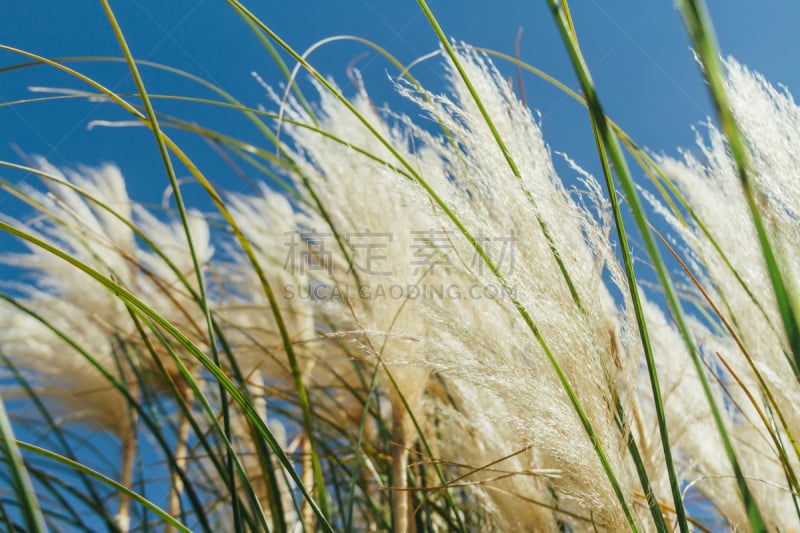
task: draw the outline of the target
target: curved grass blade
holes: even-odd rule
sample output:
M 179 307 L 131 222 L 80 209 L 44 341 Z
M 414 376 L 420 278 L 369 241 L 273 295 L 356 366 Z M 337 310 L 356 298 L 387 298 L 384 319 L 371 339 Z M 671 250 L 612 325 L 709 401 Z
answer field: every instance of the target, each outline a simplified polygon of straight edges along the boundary
M 16 383 L 20 385 L 26 395 L 32 402 L 46 423 L 48 434 L 53 436 L 68 456 L 75 457 L 75 453 L 68 441 L 63 430 L 56 422 L 44 404 L 42 399 L 36 392 L 34 388 L 16 367 L 9 357 L 5 353 L 0 353 L 0 359 L 4 367 L 8 369 Z M 113 525 L 113 521 L 103 512 L 104 506 L 99 495 L 91 483 L 89 479 L 84 476 L 79 476 L 87 492 L 87 503 L 89 507 L 97 511 L 106 521 L 106 525 L 110 527 Z
M 161 518 L 168 524 L 182 532 L 187 533 L 192 533 L 189 529 L 152 502 L 121 484 L 106 476 L 76 461 L 32 444 L 18 441 L 17 446 L 28 451 L 80 472 L 103 483 L 124 494 Z M 37 531 L 47 531 L 43 529 Z
M 12 485 L 26 529 L 32 533 L 44 533 L 48 530 L 45 525 L 44 516 L 28 471 L 19 449 L 2 397 L 0 397 L 0 448 L 7 459 L 6 463 L 9 469 Z

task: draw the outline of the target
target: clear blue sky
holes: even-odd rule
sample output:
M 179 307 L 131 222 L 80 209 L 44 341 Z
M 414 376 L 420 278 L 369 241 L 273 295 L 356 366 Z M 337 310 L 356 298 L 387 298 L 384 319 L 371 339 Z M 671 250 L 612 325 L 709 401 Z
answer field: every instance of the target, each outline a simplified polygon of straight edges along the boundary
M 587 58 L 607 111 L 643 146 L 670 153 L 693 142 L 692 126 L 710 114 L 707 96 L 673 0 L 614 1 L 574 0 L 571 5 Z M 208 0 L 111 0 L 135 56 L 188 70 L 221 86 L 249 105 L 270 104 L 249 73 L 256 70 L 268 83 L 280 84 L 281 78 L 268 56 L 240 19 L 223 2 Z M 96 164 L 105 161 L 118 162 L 129 181 L 134 198 L 156 202 L 167 182 L 151 136 L 145 129 L 86 129 L 94 119 L 126 119 L 115 106 L 73 100 L 0 107 L 0 159 L 21 162 L 12 145 L 26 153 L 46 155 L 56 165 Z M 437 48 L 437 40 L 414 0 L 294 0 L 250 2 L 252 9 L 298 51 L 329 35 L 350 34 L 373 40 L 406 63 Z M 517 28 L 524 27 L 521 58 L 575 87 L 575 79 L 544 0 L 495 2 L 472 0 L 434 0 L 429 3 L 447 33 L 456 39 L 512 54 Z M 796 60 L 800 37 L 795 27 L 800 17 L 800 3 L 791 1 L 714 0 L 710 5 L 724 53 L 764 73 L 769 80 L 800 91 L 800 73 Z M 74 0 L 6 2 L 0 20 L 0 43 L 48 56 L 120 56 L 119 49 L 99 1 Z M 534 76 L 524 77 L 529 104 L 542 113 L 545 135 L 554 150 L 565 151 L 590 170 L 597 171 L 585 110 Z M 0 102 L 30 97 L 29 85 L 84 89 L 80 82 L 46 67 L 0 73 Z M 237 113 L 159 102 L 157 108 L 254 141 L 258 136 Z M 362 45 L 337 42 L 311 56 L 312 64 L 352 93 L 344 71 L 347 64 L 366 50 Z M 358 63 L 375 102 L 398 104 L 386 75 L 395 73 L 387 62 L 372 53 Z M 178 136 L 210 177 L 233 189 L 243 188 L 224 163 L 201 140 Z M 120 93 L 135 90 L 124 65 L 81 63 L 75 67 Z M 145 69 L 145 82 L 152 92 L 206 96 L 211 94 L 171 75 Z M 437 59 L 417 67 L 416 74 L 431 87 L 442 87 Z M 19 208 L 0 193 L 0 210 L 17 215 Z M 22 60 L 12 53 L 0 52 L 0 65 L 7 66 Z M 500 63 L 501 71 L 512 76 L 513 67 Z M 0 237 L 0 248 L 12 246 L 7 237 Z M 1 170 L 2 177 L 19 179 L 23 177 Z

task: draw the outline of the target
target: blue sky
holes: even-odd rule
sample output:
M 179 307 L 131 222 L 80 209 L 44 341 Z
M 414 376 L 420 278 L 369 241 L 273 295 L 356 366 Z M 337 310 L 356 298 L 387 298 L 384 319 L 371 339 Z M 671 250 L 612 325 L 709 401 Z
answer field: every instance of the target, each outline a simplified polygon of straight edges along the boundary
M 675 153 L 678 147 L 692 145 L 694 134 L 691 128 L 711 114 L 706 92 L 678 13 L 670 0 L 615 1 L 575 0 L 571 5 L 583 47 L 607 112 L 642 145 L 658 152 Z M 250 73 L 256 70 L 268 83 L 277 85 L 283 80 L 265 50 L 224 2 L 188 0 L 111 2 L 135 56 L 186 70 L 221 86 L 247 105 L 270 104 Z M 56 165 L 96 164 L 112 160 L 122 168 L 134 199 L 157 203 L 168 182 L 150 133 L 141 128 L 86 128 L 92 120 L 122 120 L 128 117 L 113 105 L 71 100 L 0 107 L 0 159 L 21 163 L 18 153 L 46 155 Z M 340 0 L 297 0 L 290 2 L 250 2 L 252 10 L 297 50 L 304 50 L 326 36 L 348 34 L 366 38 L 389 50 L 405 63 L 438 48 L 435 35 L 414 1 Z M 544 0 L 503 2 L 434 0 L 429 3 L 447 33 L 458 40 L 512 54 L 517 30 L 524 27 L 521 58 L 574 87 L 578 86 Z M 0 22 L 0 43 L 50 57 L 77 56 L 121 56 L 100 2 L 27 0 L 5 4 Z M 724 53 L 765 74 L 769 81 L 800 88 L 800 75 L 791 53 L 800 48 L 795 22 L 800 19 L 800 2 L 725 0 L 710 5 Z M 598 171 L 585 109 L 533 75 L 524 76 L 529 105 L 541 112 L 545 136 L 554 151 L 563 151 L 594 173 Z M 0 102 L 32 97 L 29 86 L 85 88 L 82 83 L 47 66 L 0 73 Z M 238 113 L 159 101 L 156 108 L 258 143 L 259 137 Z M 337 80 L 348 94 L 355 92 L 345 76 L 346 65 L 366 51 L 365 46 L 351 42 L 326 45 L 309 58 L 321 72 Z M 371 52 L 358 62 L 373 100 L 411 111 L 394 93 L 387 75 L 396 73 L 386 61 Z M 245 186 L 203 141 L 187 135 L 176 136 L 210 178 L 229 189 L 240 190 Z M 119 92 L 134 92 L 133 82 L 123 64 L 80 62 L 72 66 Z M 209 97 L 210 93 L 174 76 L 146 68 L 142 73 L 150 92 Z M 432 59 L 418 66 L 414 73 L 432 89 L 443 90 L 439 59 Z M 17 216 L 26 212 L 0 192 L 0 210 Z M 0 51 L 0 65 L 9 66 L 22 60 L 16 54 Z M 186 186 L 189 201 L 203 202 L 198 186 Z M 27 177 L 0 170 L 0 176 L 18 181 Z M 498 63 L 503 74 L 514 75 L 512 65 Z M 0 237 L 0 247 L 14 247 L 7 237 Z

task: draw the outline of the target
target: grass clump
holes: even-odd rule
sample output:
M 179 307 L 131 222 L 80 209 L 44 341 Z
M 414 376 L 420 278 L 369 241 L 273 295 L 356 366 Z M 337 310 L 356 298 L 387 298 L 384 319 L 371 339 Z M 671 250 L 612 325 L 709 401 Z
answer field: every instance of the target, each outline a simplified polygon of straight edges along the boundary
M 796 297 L 798 229 L 795 147 L 800 139 L 794 100 L 730 58 L 719 67 L 711 27 L 696 2 L 680 5 L 720 114 L 721 129 L 709 123 L 694 155 L 651 157 L 608 118 L 584 60 L 567 2 L 548 2 L 581 84 L 595 140 L 604 176 L 600 181 L 563 156 L 578 179 L 573 186 L 558 175 L 539 121 L 484 52 L 450 42 L 424 0 L 419 7 L 439 39 L 448 90 L 428 91 L 403 70 L 395 81 L 397 90 L 423 119 L 377 107 L 356 72 L 357 95 L 351 99 L 239 2 L 228 3 L 267 48 L 291 83 L 282 95 L 266 87 L 273 111 L 248 108 L 214 85 L 218 101 L 151 93 L 109 4 L 103 6 L 139 92 L 119 95 L 61 62 L 19 51 L 28 66 L 44 63 L 87 83 L 85 91 L 67 95 L 117 105 L 153 133 L 169 182 L 171 207 L 166 214 L 134 200 L 118 167 L 59 169 L 43 158 L 2 165 L 40 177 L 41 187 L 4 182 L 3 187 L 38 213 L 33 219 L 3 217 L 0 229 L 21 239 L 28 249 L 0 259 L 27 274 L 1 295 L 3 397 L 13 407 L 0 420 L 0 446 L 10 488 L 0 507 L 8 530 L 289 530 L 632 531 L 792 530 L 800 522 L 798 491 Z M 245 194 L 219 189 L 174 139 L 183 131 L 198 134 L 223 150 L 234 169 L 274 176 Z M 157 111 L 161 98 L 182 99 L 240 112 L 263 136 L 259 145 Z M 176 167 L 200 184 L 213 209 L 189 206 Z M 656 276 L 635 264 L 632 244 L 639 238 Z M 304 94 L 294 83 L 300 69 L 309 75 L 317 94 Z M 653 189 L 635 183 L 637 172 L 653 178 Z M 284 51 L 298 65 L 293 73 L 282 60 Z M 671 270 L 662 255 L 673 256 L 680 268 Z M 624 148 L 640 168 L 629 169 Z

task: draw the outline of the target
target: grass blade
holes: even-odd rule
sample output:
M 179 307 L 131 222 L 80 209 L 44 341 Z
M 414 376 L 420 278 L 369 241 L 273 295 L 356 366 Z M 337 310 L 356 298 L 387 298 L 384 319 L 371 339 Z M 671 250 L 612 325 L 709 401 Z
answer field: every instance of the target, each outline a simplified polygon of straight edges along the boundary
M 0 397 L 0 446 L 6 458 L 6 463 L 9 467 L 13 489 L 16 496 L 26 529 L 32 533 L 45 533 L 47 530 L 40 505 L 28 471 L 17 444 L 11 424 L 2 397 Z

